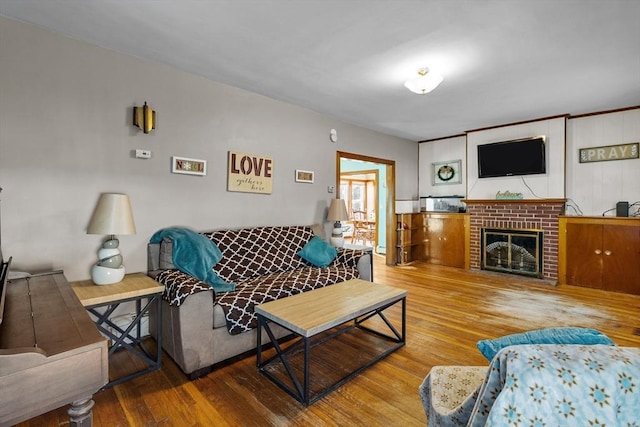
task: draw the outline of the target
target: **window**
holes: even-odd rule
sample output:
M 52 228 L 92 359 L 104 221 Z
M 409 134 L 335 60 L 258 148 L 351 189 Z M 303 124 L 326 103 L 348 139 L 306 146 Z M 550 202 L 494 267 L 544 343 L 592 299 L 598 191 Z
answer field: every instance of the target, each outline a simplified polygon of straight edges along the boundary
M 350 215 L 355 211 L 366 211 L 369 217 L 375 218 L 375 181 L 354 179 L 350 179 L 343 176 L 340 185 L 340 198 L 344 200 Z

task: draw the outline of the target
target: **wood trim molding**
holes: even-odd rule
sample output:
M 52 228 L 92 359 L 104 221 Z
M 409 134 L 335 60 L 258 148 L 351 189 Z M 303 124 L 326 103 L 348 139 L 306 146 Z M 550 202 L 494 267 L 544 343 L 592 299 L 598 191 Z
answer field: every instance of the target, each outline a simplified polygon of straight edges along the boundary
M 436 138 L 418 141 L 418 143 L 422 143 L 433 142 L 448 139 L 461 137 L 465 137 L 468 135 L 465 133 L 461 133 L 463 134 L 459 134 L 450 136 Z
M 475 199 L 471 200 L 463 199 L 462 201 L 467 204 L 533 204 L 531 203 L 540 204 L 565 204 L 567 199 L 553 198 L 551 199 Z
M 475 129 L 465 131 L 467 134 L 470 133 L 483 131 L 487 130 L 500 128 L 531 123 L 536 122 L 561 118 L 565 118 L 566 119 L 571 117 L 569 113 L 559 115 L 540 118 L 511 123 L 504 124 Z
M 626 111 L 638 109 L 640 109 L 640 105 L 636 106 L 633 106 L 615 109 L 596 112 L 587 113 L 575 115 L 571 115 L 570 114 L 569 119 L 581 118 L 586 117 L 598 115 L 608 114 Z
M 598 216 L 594 217 L 588 216 L 575 216 L 561 215 L 559 218 L 567 223 L 586 224 L 620 225 L 627 226 L 640 226 L 640 217 L 628 217 Z

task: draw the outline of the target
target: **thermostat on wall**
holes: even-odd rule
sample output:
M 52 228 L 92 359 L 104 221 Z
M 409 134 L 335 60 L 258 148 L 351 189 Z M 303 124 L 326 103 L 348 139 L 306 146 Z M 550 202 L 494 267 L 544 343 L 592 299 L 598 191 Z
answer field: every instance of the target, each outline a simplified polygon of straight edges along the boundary
M 135 157 L 138 158 L 147 159 L 151 158 L 151 152 L 150 150 L 136 149 L 135 152 Z

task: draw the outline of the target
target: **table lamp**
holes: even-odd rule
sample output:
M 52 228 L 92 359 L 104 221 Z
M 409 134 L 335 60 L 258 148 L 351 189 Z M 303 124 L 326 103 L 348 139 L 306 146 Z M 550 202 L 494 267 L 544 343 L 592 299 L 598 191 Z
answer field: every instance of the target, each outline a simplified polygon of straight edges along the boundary
M 135 227 L 128 195 L 111 193 L 102 193 L 99 199 L 86 231 L 89 234 L 105 234 L 110 235 L 98 251 L 98 262 L 91 268 L 91 275 L 93 282 L 97 285 L 107 285 L 120 282 L 125 276 L 125 268 L 123 264 L 123 258 L 118 248 L 119 242 L 115 235 L 119 234 L 126 235 L 137 233 Z
M 335 221 L 333 230 L 332 235 L 330 240 L 332 245 L 338 247 L 344 247 L 344 241 L 342 227 L 340 221 L 348 220 L 350 218 L 348 216 L 345 202 L 341 199 L 332 199 L 327 217 L 327 220 L 331 221 Z

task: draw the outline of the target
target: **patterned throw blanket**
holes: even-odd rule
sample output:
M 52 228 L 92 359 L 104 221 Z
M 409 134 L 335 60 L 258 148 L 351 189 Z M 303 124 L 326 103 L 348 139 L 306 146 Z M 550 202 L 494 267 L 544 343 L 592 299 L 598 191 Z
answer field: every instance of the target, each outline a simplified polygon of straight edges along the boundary
M 632 426 L 640 424 L 640 348 L 620 347 L 605 345 L 521 345 L 504 348 L 492 360 L 488 376 L 480 392 L 469 421 L 468 426 L 529 426 Z
M 529 344 L 510 346 L 502 349 L 493 359 L 489 367 L 449 366 L 433 368 L 419 389 L 430 427 L 487 426 L 640 426 L 640 348 L 620 347 L 607 345 Z
M 224 230 L 203 234 L 219 246 L 223 256 L 222 260 L 214 266 L 214 271 L 224 280 L 236 284 L 236 289 L 231 292 L 215 293 L 214 304 L 219 304 L 224 310 L 228 328 L 230 334 L 238 334 L 258 327 L 254 310 L 255 305 L 314 289 L 356 278 L 358 277 L 357 263 L 364 251 L 339 248 L 338 257 L 326 268 L 318 268 L 311 265 L 296 255 L 314 235 L 310 227 L 259 227 L 234 230 Z M 163 298 L 176 307 L 181 305 L 188 296 L 202 291 L 213 292 L 211 287 L 195 278 L 179 270 L 172 269 L 163 271 L 155 279 L 166 286 Z

